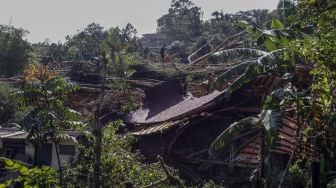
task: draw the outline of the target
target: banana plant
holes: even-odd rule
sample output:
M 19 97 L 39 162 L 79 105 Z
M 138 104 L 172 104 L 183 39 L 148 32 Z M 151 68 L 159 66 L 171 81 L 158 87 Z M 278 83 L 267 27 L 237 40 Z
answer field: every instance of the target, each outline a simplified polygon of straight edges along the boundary
M 283 77 L 283 82 L 290 84 L 293 78 L 289 75 L 295 75 L 295 69 L 294 58 L 288 46 L 292 36 L 291 30 L 287 28 L 278 20 L 273 20 L 271 24 L 271 28 L 266 30 L 247 28 L 248 32 L 256 39 L 259 49 L 247 48 L 242 48 L 226 49 L 213 54 L 211 58 L 216 58 L 220 60 L 236 57 L 250 57 L 244 62 L 240 63 L 217 77 L 214 83 L 214 89 L 221 89 L 223 84 L 235 78 L 235 80 L 226 89 L 224 97 L 230 97 L 231 94 L 245 85 L 252 82 L 258 75 L 267 74 L 271 72 L 276 73 L 279 77 Z M 224 147 L 235 137 L 251 130 L 257 130 L 261 133 L 262 143 L 263 143 L 261 161 L 260 165 L 263 165 L 265 157 L 269 155 L 269 150 L 274 147 L 276 142 L 279 138 L 278 129 L 281 128 L 283 115 L 282 110 L 282 106 L 292 100 L 297 99 L 297 94 L 292 88 L 281 85 L 276 89 L 274 89 L 264 102 L 264 107 L 262 112 L 256 117 L 247 117 L 232 124 L 217 137 L 212 143 L 209 149 L 210 154 L 216 153 Z
M 267 134 L 268 136 L 267 145 L 270 146 L 269 148 L 274 145 L 277 138 L 277 130 L 282 127 L 282 119 L 283 115 L 281 111 L 277 109 L 271 110 L 264 110 L 256 117 L 248 117 L 241 120 L 233 123 L 216 138 L 212 143 L 210 149 L 210 153 L 216 152 L 223 148 L 232 139 L 237 136 L 245 132 L 253 130 L 258 130 Z

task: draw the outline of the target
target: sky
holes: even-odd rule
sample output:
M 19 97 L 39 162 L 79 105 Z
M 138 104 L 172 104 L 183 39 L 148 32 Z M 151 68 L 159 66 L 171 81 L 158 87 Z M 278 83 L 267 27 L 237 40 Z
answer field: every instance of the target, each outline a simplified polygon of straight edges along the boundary
M 100 24 L 106 28 L 118 26 L 123 28 L 127 23 L 131 23 L 138 30 L 138 37 L 145 33 L 152 33 L 156 31 L 156 20 L 161 16 L 167 13 L 171 0 L 0 0 L 0 24 L 10 24 L 16 27 L 21 27 L 28 30 L 27 40 L 32 43 L 41 42 L 48 38 L 51 42 L 65 41 L 65 35 L 75 35 L 79 29 L 81 30 L 90 23 L 95 22 Z M 275 9 L 279 0 L 192 0 L 196 5 L 201 7 L 204 13 L 202 18 L 209 18 L 212 12 L 222 9 L 224 13 L 234 13 L 241 10 L 258 9 Z

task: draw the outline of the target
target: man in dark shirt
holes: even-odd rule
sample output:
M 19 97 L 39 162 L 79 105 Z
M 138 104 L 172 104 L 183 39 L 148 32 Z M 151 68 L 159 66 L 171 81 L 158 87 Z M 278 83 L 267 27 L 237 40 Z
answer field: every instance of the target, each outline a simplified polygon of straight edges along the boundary
M 147 46 L 144 50 L 144 58 L 147 59 L 148 57 L 148 55 L 150 51 L 148 47 Z
M 165 50 L 166 44 L 164 44 L 161 48 L 160 52 L 162 60 L 163 61 L 164 61 L 165 55 Z

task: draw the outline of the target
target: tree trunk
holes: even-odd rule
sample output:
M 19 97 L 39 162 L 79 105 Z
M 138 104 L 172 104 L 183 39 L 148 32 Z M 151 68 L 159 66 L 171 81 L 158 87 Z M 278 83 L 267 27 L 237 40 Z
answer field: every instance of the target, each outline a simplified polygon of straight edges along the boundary
M 59 179 L 61 187 L 64 187 L 63 180 L 63 174 L 61 164 L 59 153 L 58 143 L 55 141 L 54 142 L 56 153 L 58 164 L 59 170 L 58 168 L 59 175 Z

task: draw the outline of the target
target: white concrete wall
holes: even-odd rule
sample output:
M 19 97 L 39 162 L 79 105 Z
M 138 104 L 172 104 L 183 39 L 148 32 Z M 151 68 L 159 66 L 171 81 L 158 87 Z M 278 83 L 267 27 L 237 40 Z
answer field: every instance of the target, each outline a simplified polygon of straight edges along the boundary
M 68 162 L 69 162 L 71 158 L 75 158 L 76 159 L 79 153 L 78 147 L 77 146 L 75 142 L 71 140 L 65 140 L 67 141 L 62 141 L 61 140 L 60 145 L 75 145 L 75 156 L 67 155 L 60 155 L 61 166 L 63 166 Z M 26 141 L 25 152 L 26 155 L 30 156 L 32 160 L 34 160 L 35 150 L 35 149 L 34 145 Z M 57 158 L 56 149 L 54 144 L 52 144 L 52 152 L 51 167 L 58 169 L 58 162 Z M 2 141 L 0 138 L 0 147 L 2 150 Z M 49 143 L 51 143 L 50 141 Z
M 75 145 L 75 152 L 75 156 L 67 155 L 61 155 L 60 153 L 60 159 L 62 168 L 67 162 L 69 162 L 72 157 L 73 157 L 76 159 L 77 155 L 78 157 L 79 150 L 78 152 L 78 147 L 76 145 L 77 144 L 72 141 L 63 141 L 58 144 L 60 145 Z M 54 169 L 58 169 L 58 163 L 56 149 L 54 144 L 51 145 L 53 145 L 52 150 L 52 158 L 51 167 L 56 168 Z
M 26 141 L 25 154 L 29 156 L 33 159 L 34 159 L 35 148 L 34 145 Z
M 34 160 L 35 149 L 34 145 L 26 141 L 25 152 L 25 154 L 29 156 L 33 162 Z

